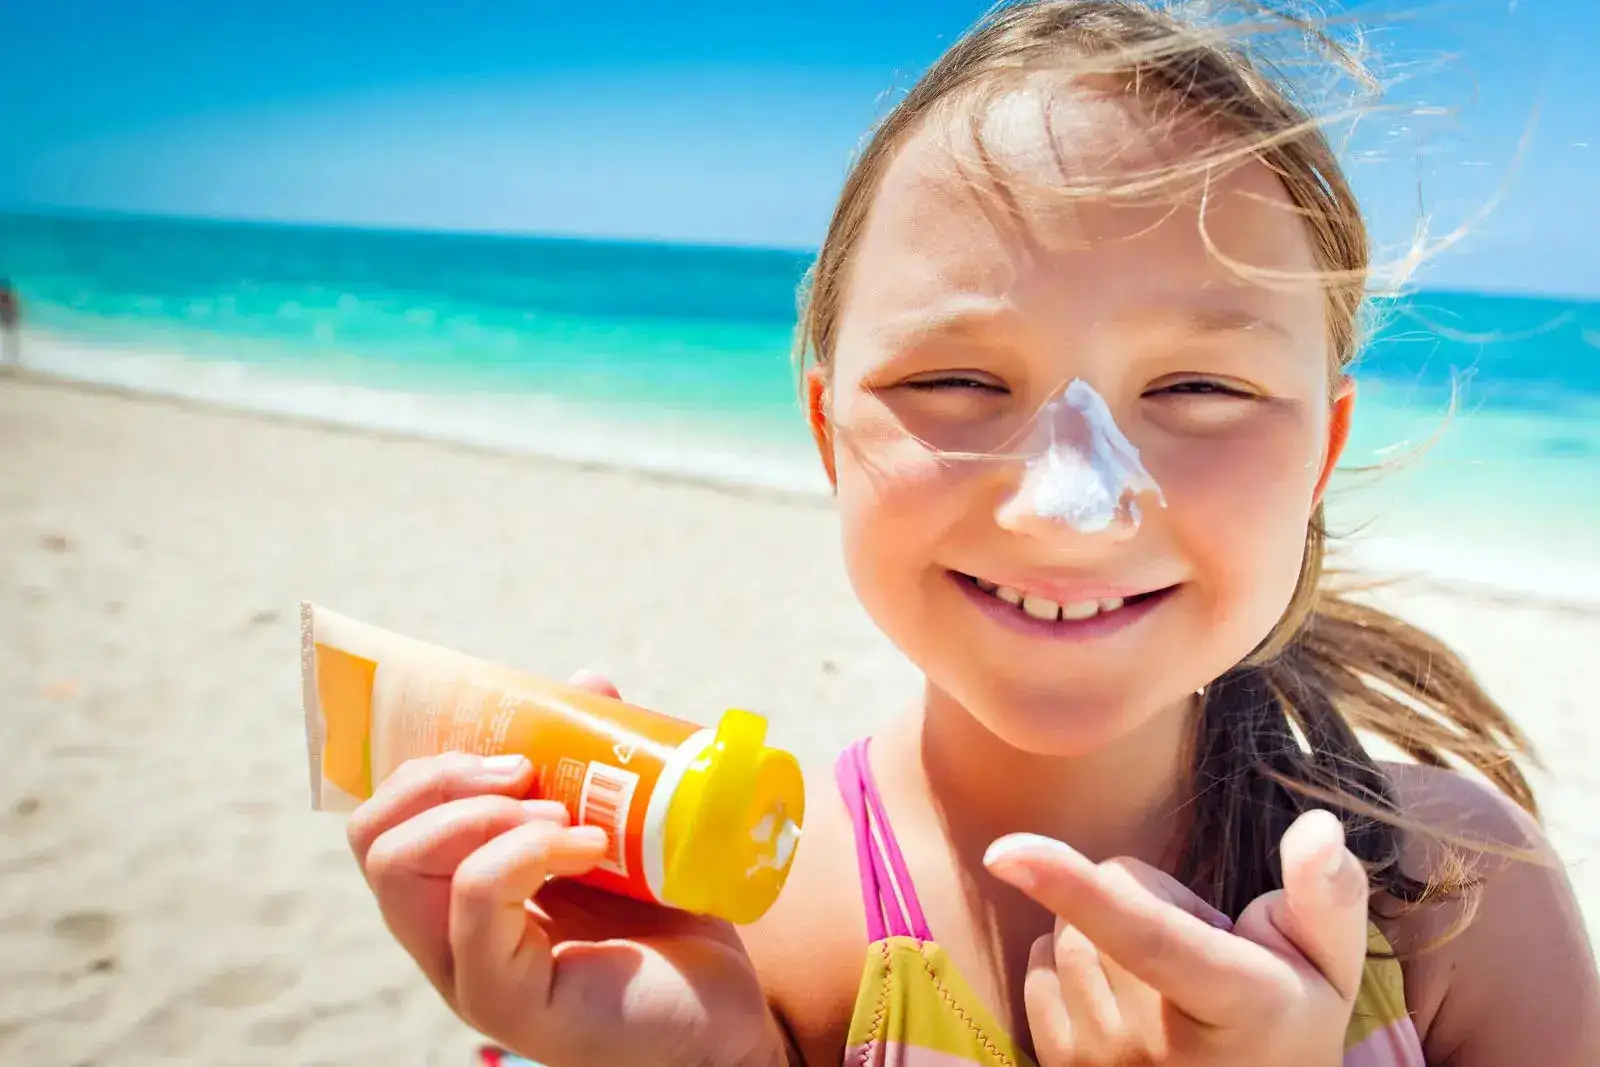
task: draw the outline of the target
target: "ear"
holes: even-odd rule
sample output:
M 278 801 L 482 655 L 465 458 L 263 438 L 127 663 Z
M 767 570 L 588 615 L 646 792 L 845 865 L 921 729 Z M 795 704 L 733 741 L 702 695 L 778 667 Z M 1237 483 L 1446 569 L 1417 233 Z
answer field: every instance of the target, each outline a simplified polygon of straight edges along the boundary
M 1333 400 L 1330 408 L 1327 444 L 1313 499 L 1313 507 L 1321 504 L 1332 475 L 1347 444 L 1356 398 L 1356 383 L 1349 376 L 1342 376 L 1335 386 Z
M 828 379 L 824 368 L 813 366 L 806 371 L 805 385 L 807 417 L 817 449 L 831 485 L 837 490 L 837 478 L 832 425 L 828 415 Z

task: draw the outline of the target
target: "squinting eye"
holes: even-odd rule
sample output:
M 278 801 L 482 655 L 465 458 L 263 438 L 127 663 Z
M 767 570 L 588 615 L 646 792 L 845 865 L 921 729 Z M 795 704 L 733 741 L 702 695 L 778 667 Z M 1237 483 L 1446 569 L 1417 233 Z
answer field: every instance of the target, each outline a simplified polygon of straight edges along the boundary
M 917 391 L 932 392 L 967 390 L 1002 394 L 1008 391 L 1002 386 L 992 381 L 968 375 L 953 375 L 942 377 L 910 380 L 904 383 L 906 387 Z
M 1243 399 L 1256 399 L 1256 394 L 1244 390 L 1215 380 L 1196 379 L 1171 384 L 1152 391 L 1145 396 L 1216 396 Z

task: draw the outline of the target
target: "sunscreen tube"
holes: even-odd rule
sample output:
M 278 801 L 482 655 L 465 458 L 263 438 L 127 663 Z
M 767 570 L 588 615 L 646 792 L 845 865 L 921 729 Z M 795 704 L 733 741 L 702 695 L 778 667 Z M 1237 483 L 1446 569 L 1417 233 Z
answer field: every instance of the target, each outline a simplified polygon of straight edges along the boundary
M 532 761 L 536 775 L 528 796 L 560 800 L 576 824 L 600 826 L 609 836 L 609 848 L 598 868 L 574 880 L 637 899 L 747 924 L 765 914 L 787 878 L 804 819 L 804 791 L 800 767 L 791 753 L 765 745 L 767 721 L 747 711 L 727 710 L 714 730 L 388 632 L 305 602 L 301 619 L 302 685 L 314 810 L 350 811 L 406 760 L 454 751 L 481 755 L 520 754 Z

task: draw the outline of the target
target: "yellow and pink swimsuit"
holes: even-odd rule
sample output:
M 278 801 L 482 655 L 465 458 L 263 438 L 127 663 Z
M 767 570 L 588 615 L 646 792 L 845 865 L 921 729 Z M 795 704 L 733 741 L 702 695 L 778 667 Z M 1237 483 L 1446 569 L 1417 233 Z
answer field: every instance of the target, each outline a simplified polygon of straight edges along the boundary
M 870 944 L 848 1036 L 844 1062 L 847 1067 L 956 1067 L 963 1064 L 1011 1067 L 1033 1067 L 1033 1061 L 987 1011 L 930 933 L 868 764 L 866 740 L 841 753 L 835 773 L 853 821 Z M 1401 968 L 1396 960 L 1372 955 L 1367 960 L 1345 1040 L 1344 1067 L 1425 1067 L 1420 1042 L 1405 1003 Z M 1370 947 L 1377 953 L 1388 953 L 1388 944 L 1375 925 L 1369 931 Z

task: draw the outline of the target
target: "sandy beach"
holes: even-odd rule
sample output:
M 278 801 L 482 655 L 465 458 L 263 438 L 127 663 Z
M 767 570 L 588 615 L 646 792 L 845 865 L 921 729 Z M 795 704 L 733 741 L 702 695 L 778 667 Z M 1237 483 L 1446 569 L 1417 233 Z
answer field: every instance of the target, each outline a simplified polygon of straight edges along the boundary
M 554 676 L 585 666 L 609 671 L 628 698 L 691 718 L 708 718 L 731 705 L 770 715 L 776 737 L 816 763 L 896 709 L 913 677 L 855 604 L 837 559 L 835 521 L 827 502 L 542 461 L 13 376 L 0 381 L 0 737 L 0 1062 L 24 1065 L 467 1065 L 474 1037 L 452 1019 L 386 935 L 344 844 L 341 821 L 309 811 L 297 675 L 297 602 L 308 598 L 367 621 Z M 1453 641 L 1535 738 L 1549 767 L 1537 780 L 1551 832 L 1569 864 L 1592 928 L 1600 930 L 1600 831 L 1582 814 L 1600 802 L 1600 720 L 1580 674 L 1580 655 L 1600 647 L 1600 607 L 1456 588 L 1435 581 L 1384 594 L 1408 616 Z

